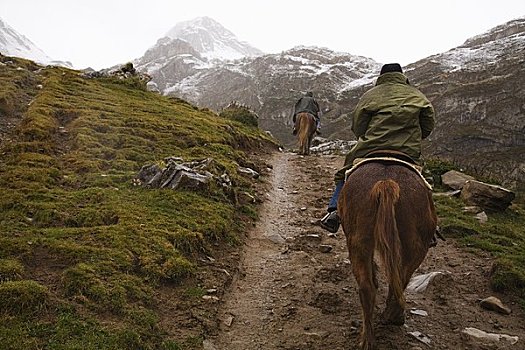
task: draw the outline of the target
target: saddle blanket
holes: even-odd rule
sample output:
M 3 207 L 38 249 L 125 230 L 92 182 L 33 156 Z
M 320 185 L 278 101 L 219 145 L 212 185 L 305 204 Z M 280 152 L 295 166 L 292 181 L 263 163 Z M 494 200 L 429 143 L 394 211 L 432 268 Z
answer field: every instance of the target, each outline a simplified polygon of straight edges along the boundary
M 345 173 L 345 182 L 349 175 L 362 165 L 366 163 L 377 161 L 384 161 L 396 163 L 404 166 L 414 171 L 421 178 L 425 185 L 429 190 L 433 189 L 432 187 L 424 177 L 422 173 L 422 167 L 394 157 L 377 157 L 373 158 L 358 158 L 354 160 L 352 168 L 348 169 Z

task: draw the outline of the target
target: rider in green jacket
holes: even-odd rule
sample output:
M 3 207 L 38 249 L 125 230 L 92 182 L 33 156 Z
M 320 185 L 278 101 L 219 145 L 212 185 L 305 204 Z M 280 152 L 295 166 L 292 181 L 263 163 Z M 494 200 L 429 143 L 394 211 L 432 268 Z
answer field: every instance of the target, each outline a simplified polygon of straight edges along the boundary
M 374 87 L 364 93 L 353 112 L 352 111 L 353 121 L 352 130 L 357 138 L 357 142 L 346 156 L 344 167 L 335 174 L 336 187 L 334 193 L 329 203 L 328 212 L 321 221 L 321 226 L 334 234 L 339 228 L 339 218 L 337 214 L 337 200 L 344 183 L 345 172 L 352 167 L 355 159 L 366 157 L 371 151 L 386 150 L 401 152 L 407 155 L 417 164 L 421 154 L 421 140 L 429 136 L 434 127 L 434 110 L 429 100 L 417 89 L 410 85 L 399 64 L 384 64 Z

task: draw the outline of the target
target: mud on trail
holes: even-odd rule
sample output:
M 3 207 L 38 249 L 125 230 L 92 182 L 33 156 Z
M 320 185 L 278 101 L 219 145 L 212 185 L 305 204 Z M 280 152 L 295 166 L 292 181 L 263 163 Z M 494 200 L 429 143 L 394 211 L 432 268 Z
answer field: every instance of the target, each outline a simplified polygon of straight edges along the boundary
M 357 349 L 361 308 L 342 230 L 333 236 L 318 226 L 318 221 L 325 213 L 326 205 L 333 189 L 333 173 L 343 164 L 343 157 L 313 155 L 304 157 L 293 153 L 277 153 L 269 161 L 273 168 L 268 180 L 268 189 L 260 214 L 260 219 L 246 240 L 239 270 L 229 289 L 223 296 L 219 314 L 219 328 L 204 341 L 205 350 L 267 350 L 277 349 L 296 350 Z M 518 305 L 504 295 L 498 295 L 489 289 L 488 282 L 492 261 L 490 256 L 477 252 L 468 252 L 459 248 L 451 238 L 431 250 L 415 275 L 437 271 L 446 272 L 436 278 L 424 292 L 406 293 L 408 306 L 407 319 L 404 326 L 381 325 L 379 316 L 384 307 L 386 288 L 384 281 L 380 280 L 376 309 L 375 325 L 378 349 L 525 349 L 525 316 Z M 490 333 L 507 334 L 520 337 L 518 343 L 512 345 L 505 341 L 476 340 L 462 333 L 466 327 L 473 327 Z M 511 315 L 504 315 L 482 309 L 478 301 L 491 295 L 499 298 L 514 311 Z M 418 332 L 423 335 L 418 339 L 411 332 Z M 430 340 L 429 344 L 422 343 L 426 339 Z

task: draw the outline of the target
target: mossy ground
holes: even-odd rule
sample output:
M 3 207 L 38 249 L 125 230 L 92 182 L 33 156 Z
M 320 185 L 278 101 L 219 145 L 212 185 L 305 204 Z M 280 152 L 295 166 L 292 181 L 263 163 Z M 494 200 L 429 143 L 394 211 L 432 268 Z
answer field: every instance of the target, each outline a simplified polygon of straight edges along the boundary
M 255 127 L 195 107 L 185 102 L 145 91 L 140 80 L 86 79 L 79 72 L 55 67 L 42 68 L 28 61 L 3 57 L 0 72 L 0 117 L 11 120 L 16 127 L 5 128 L 0 153 L 0 309 L 0 341 L 3 349 L 196 349 L 203 327 L 196 325 L 190 333 L 183 330 L 184 326 L 167 327 L 162 323 L 164 307 L 173 307 L 179 302 L 198 306 L 203 299 L 190 292 L 202 287 L 202 257 L 224 254 L 234 249 L 244 228 L 242 213 L 254 211 L 247 205 L 241 206 L 231 194 L 212 186 L 207 193 L 151 189 L 134 186 L 132 181 L 142 165 L 162 162 L 165 157 L 176 156 L 188 161 L 212 157 L 233 181 L 233 191 L 253 191 L 252 180 L 237 174 L 237 165 L 255 164 L 247 160 L 246 151 L 276 146 L 274 141 Z M 160 295 L 171 295 L 166 305 L 162 305 Z

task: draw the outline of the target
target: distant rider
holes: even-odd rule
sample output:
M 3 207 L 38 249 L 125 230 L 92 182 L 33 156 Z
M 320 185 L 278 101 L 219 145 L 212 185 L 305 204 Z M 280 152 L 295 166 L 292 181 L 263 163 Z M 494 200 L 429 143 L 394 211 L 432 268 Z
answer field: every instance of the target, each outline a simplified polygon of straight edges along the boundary
M 294 127 L 293 128 L 293 135 L 297 135 L 296 125 L 295 127 L 296 119 L 296 115 L 300 113 L 305 112 L 313 115 L 316 121 L 316 133 L 320 135 L 320 118 L 322 114 L 321 110 L 317 101 L 315 100 L 311 91 L 309 91 L 295 103 L 294 109 L 293 118 L 292 117 Z

